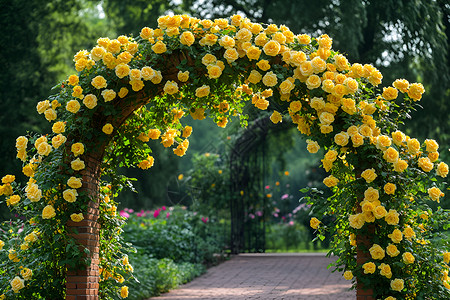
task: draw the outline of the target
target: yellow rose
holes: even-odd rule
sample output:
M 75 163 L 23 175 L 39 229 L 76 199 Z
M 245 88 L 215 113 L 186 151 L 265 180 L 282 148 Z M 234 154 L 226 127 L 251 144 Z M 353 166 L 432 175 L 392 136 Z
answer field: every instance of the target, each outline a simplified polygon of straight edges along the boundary
M 399 215 L 397 211 L 392 209 L 390 209 L 385 217 L 385 221 L 390 225 L 397 225 L 399 222 Z
M 315 141 L 313 141 L 309 139 L 306 140 L 307 144 L 307 150 L 311 153 L 317 153 L 320 148 L 319 144 Z
M 333 162 L 336 160 L 337 156 L 337 154 L 338 154 L 336 150 L 328 150 L 324 157 L 326 161 L 327 160 Z
M 186 72 L 179 71 L 177 75 L 178 80 L 182 82 L 187 82 L 189 78 L 189 71 L 184 71 Z
M 66 141 L 66 137 L 61 134 L 58 134 L 52 138 L 52 146 L 56 149 L 60 147 Z
M 82 186 L 82 182 L 80 178 L 78 178 L 71 176 L 73 177 L 70 177 L 67 181 L 67 185 L 72 188 L 75 189 L 80 188 Z
M 38 154 L 43 156 L 47 156 L 51 153 L 52 147 L 46 142 L 42 142 L 44 143 L 40 143 L 37 149 Z
M 105 65 L 110 69 L 114 69 L 116 66 L 118 61 L 114 56 L 114 55 L 108 52 L 103 56 L 102 60 Z
M 252 35 L 251 31 L 245 28 L 241 28 L 236 34 L 236 39 L 242 42 L 247 42 L 251 40 L 252 36 Z
M 408 164 L 405 160 L 399 159 L 393 164 L 394 166 L 394 170 L 397 172 L 402 172 L 407 169 L 408 165 Z
M 395 100 L 398 96 L 398 90 L 396 88 L 392 87 L 387 87 L 389 88 L 383 88 L 383 90 L 382 97 L 386 100 Z
M 165 93 L 172 95 L 178 92 L 178 84 L 174 81 L 167 81 L 163 89 Z
M 416 139 L 409 139 L 407 142 L 408 152 L 410 152 L 412 154 L 417 154 L 419 152 L 420 148 L 420 144 L 418 140 Z
M 357 92 L 358 90 L 359 85 L 357 81 L 355 79 L 351 78 L 346 78 L 344 82 L 344 84 L 347 88 L 348 92 L 352 93 L 352 94 Z
M 349 64 L 347 59 L 344 55 L 340 54 L 334 56 L 334 64 L 336 67 L 338 71 L 342 71 L 350 69 L 349 68 Z
M 450 252 L 444 252 L 443 255 L 443 259 L 444 263 L 449 264 L 450 262 Z
M 83 100 L 83 103 L 87 108 L 92 109 L 97 105 L 97 98 L 96 96 L 92 94 L 89 94 L 85 96 Z
M 50 108 L 48 109 L 44 112 L 44 114 L 46 119 L 50 122 L 56 119 L 57 117 L 56 111 L 54 109 Z
M 271 71 L 267 73 L 266 73 L 263 78 L 263 84 L 267 86 L 272 87 L 276 85 L 278 81 L 277 76 Z
M 336 186 L 339 182 L 339 180 L 335 177 L 332 175 L 331 175 L 327 177 L 323 180 L 323 182 L 327 187 L 331 187 Z
M 414 237 L 416 237 L 416 235 L 413 229 L 409 226 L 407 226 L 403 231 L 404 236 L 409 240 Z
M 209 54 L 204 55 L 202 59 L 202 64 L 206 66 L 210 65 L 211 64 L 215 64 L 217 60 L 217 59 L 214 55 L 207 53 Z
M 379 198 L 379 192 L 378 190 L 371 187 L 368 187 L 364 193 L 364 199 L 365 201 L 374 202 L 378 200 Z
M 353 146 L 354 147 L 358 147 L 364 144 L 364 137 L 358 133 L 357 133 L 353 135 L 352 134 L 351 138 Z
M 49 107 L 50 109 L 50 104 L 49 100 L 44 100 L 46 101 L 42 101 L 38 102 L 37 106 L 36 107 L 38 113 L 41 114 L 45 112 Z
M 282 116 L 279 112 L 275 111 L 274 111 L 271 116 L 270 119 L 274 124 L 276 124 L 282 121 Z
M 262 76 L 258 71 L 254 70 L 253 69 L 250 73 L 250 74 L 247 80 L 252 83 L 255 84 L 256 84 L 261 81 L 262 77 Z
M 266 34 L 267 33 L 259 33 L 256 37 L 254 43 L 258 46 L 264 46 L 268 41 L 269 40 Z
M 149 81 L 147 80 L 152 80 L 156 75 L 156 74 L 155 70 L 150 67 L 146 66 L 141 69 L 141 75 L 144 80 Z M 119 95 L 120 97 L 120 93 L 119 91 Z M 122 96 L 121 98 L 123 98 Z
M 224 35 L 219 41 L 220 46 L 224 47 L 226 49 L 230 49 L 234 47 L 235 45 L 235 40 L 229 36 L 228 35 Z
M 438 164 L 436 172 L 437 174 L 438 175 L 444 178 L 447 177 L 447 176 L 449 172 L 449 168 L 447 164 L 443 162 L 442 162 Z
M 309 35 L 305 34 L 300 34 L 302 35 L 298 35 L 297 38 L 300 44 L 305 44 L 305 45 L 310 43 L 311 41 L 311 37 Z
M 384 187 L 384 190 L 386 194 L 392 195 L 394 194 L 396 189 L 396 185 L 392 183 L 386 183 Z
M 129 82 L 132 87 L 133 91 L 137 92 L 137 91 L 141 90 L 144 86 L 144 84 L 142 80 L 130 80 Z M 155 76 L 152 80 L 152 82 L 154 81 L 156 77 Z M 156 83 L 158 83 L 161 81 L 159 80 L 160 81 Z M 162 80 L 162 77 L 161 78 Z
M 426 139 L 425 141 L 426 147 L 426 151 L 429 152 L 437 152 L 437 151 L 439 147 L 438 143 L 435 140 L 431 139 Z
M 76 156 L 82 155 L 84 152 L 84 145 L 81 143 L 75 143 L 71 146 L 71 150 L 74 154 Z
M 323 109 L 325 107 L 325 103 L 323 99 L 323 98 L 314 97 L 310 102 L 310 106 L 314 109 L 318 111 Z
M 385 252 L 383 248 L 377 244 L 374 244 L 369 250 L 369 251 L 371 255 L 372 259 L 380 260 L 384 258 L 385 256 Z
M 81 222 L 84 218 L 84 217 L 82 213 L 79 213 L 77 214 L 74 213 L 70 215 L 71 220 L 75 222 Z
M 14 293 L 18 293 L 20 290 L 21 289 L 25 287 L 23 279 L 17 276 L 15 276 L 11 281 L 10 283 L 11 287 L 14 292 Z
M 71 100 L 67 102 L 66 106 L 66 110 L 74 114 L 78 112 L 80 108 L 80 103 L 76 100 Z
M 28 142 L 28 140 L 27 138 L 23 136 L 19 136 L 16 140 L 16 146 L 17 150 L 25 150 L 27 146 Z
M 399 229 L 395 229 L 392 233 L 387 236 L 395 243 L 400 243 L 403 238 L 403 234 Z
M 342 146 L 342 147 L 347 145 L 348 143 L 349 137 L 347 133 L 342 131 L 342 132 L 339 133 L 335 135 L 334 140 L 337 145 Z
M 387 264 L 381 263 L 379 267 L 378 267 L 380 270 L 380 275 L 385 276 L 385 277 L 390 279 L 392 276 L 392 272 L 390 266 Z
M 196 93 L 195 91 L 196 97 L 198 97 L 200 98 L 208 96 L 210 92 L 210 87 L 206 85 L 204 85 L 196 89 Z
M 354 215 L 350 215 L 349 218 L 349 222 L 351 227 L 357 229 L 361 229 L 365 222 L 365 221 L 362 214 L 358 214 Z
M 94 77 L 91 82 L 92 86 L 93 86 L 97 89 L 105 88 L 107 86 L 107 82 L 105 78 L 103 76 L 97 75 L 99 76 Z
M 254 60 L 258 60 L 262 51 L 257 47 L 255 46 L 251 46 L 246 50 L 246 54 L 250 61 L 254 59 Z
M 371 169 L 367 169 L 361 173 L 361 177 L 365 179 L 367 183 L 374 181 L 377 176 L 374 169 L 373 168 Z
M 445 195 L 440 189 L 436 187 L 432 187 L 427 190 L 430 198 L 434 201 L 435 201 L 439 202 L 439 198 L 444 196 Z
M 37 184 L 33 183 L 34 184 L 28 184 L 25 190 L 27 198 L 32 202 L 36 202 L 40 200 L 42 197 L 42 192 L 39 188 Z
M 1 239 L 0 242 L 0 250 L 2 250 L 5 244 Z
M 306 61 L 307 59 L 307 57 L 305 53 L 301 51 L 295 51 L 291 50 L 289 59 L 289 63 L 297 67 L 300 67 L 302 63 Z M 319 66 L 314 66 L 312 62 L 311 63 L 313 68 L 313 72 L 319 68 L 321 67 Z
M 13 195 L 7 199 L 7 204 L 8 206 L 17 204 L 20 200 L 21 199 L 19 195 Z
M 405 93 L 408 91 L 409 86 L 409 82 L 407 80 L 403 79 L 398 79 L 394 81 L 393 86 L 402 92 Z
M 115 68 L 115 73 L 118 78 L 124 78 L 124 77 L 129 75 L 130 74 L 130 70 L 129 66 L 123 63 L 119 63 Z
M 307 88 L 310 90 L 312 90 L 319 87 L 321 84 L 321 80 L 319 76 L 315 75 L 310 75 L 306 81 Z
M 393 244 L 390 244 L 389 242 L 387 249 L 386 247 L 386 251 L 389 256 L 394 257 L 401 253 L 400 252 L 397 247 Z
M 347 280 L 349 280 L 353 279 L 353 273 L 350 271 L 348 270 L 344 272 L 343 277 Z
M 141 29 L 140 35 L 143 39 L 147 39 L 153 36 L 153 29 L 150 29 L 149 27 L 145 27 Z
M 71 168 L 76 171 L 78 171 L 84 169 L 85 167 L 84 161 L 80 160 L 79 158 L 76 159 L 71 162 Z
M 23 268 L 20 272 L 21 276 L 25 279 L 23 280 L 30 280 L 33 274 L 32 270 L 28 268 Z
M 425 91 L 425 90 L 422 84 L 420 83 L 414 83 L 410 85 L 407 92 L 409 97 L 413 99 L 415 101 L 417 101 L 421 99 L 422 95 Z
M 68 189 L 64 191 L 63 192 L 63 197 L 66 201 L 71 203 L 76 201 L 78 194 L 76 190 L 77 189 Z
M 83 98 L 83 94 L 82 96 L 83 88 L 82 90 L 81 86 L 78 85 L 74 87 L 73 90 L 72 96 L 75 97 L 82 99 Z
M 321 222 L 316 218 L 314 217 L 313 216 L 310 220 L 310 227 L 314 229 L 318 229 L 319 226 Z
M 167 51 L 166 45 L 161 41 L 159 41 L 155 43 L 151 48 L 156 54 L 161 54 Z
M 307 77 L 313 74 L 314 71 L 312 65 L 311 61 L 306 61 L 302 62 L 299 68 L 300 72 L 303 76 Z
M 418 164 L 421 169 L 426 172 L 430 172 L 433 168 L 434 166 L 430 159 L 427 157 L 422 157 L 418 159 Z
M 372 211 L 376 219 L 380 219 L 385 217 L 387 213 L 387 212 L 384 206 L 380 205 L 377 205 Z
M 121 299 L 122 298 L 127 298 L 128 296 L 128 287 L 126 286 L 122 286 L 120 292 Z
M 435 162 L 437 161 L 439 157 L 439 153 L 437 152 L 432 152 L 428 153 L 428 158 L 429 158 L 431 162 Z
M 236 49 L 232 48 L 226 50 L 223 57 L 227 60 L 228 63 L 231 63 L 238 59 L 239 55 Z
M 109 123 L 105 124 L 102 128 L 102 132 L 103 132 L 108 135 L 112 134 L 112 133 L 114 129 L 114 127 Z
M 272 56 L 276 56 L 280 51 L 281 47 L 280 43 L 274 40 L 271 40 L 264 45 L 263 50 L 266 55 Z
M 70 75 L 68 79 L 68 84 L 73 86 L 77 85 L 79 81 L 79 77 L 76 75 Z
M 52 127 L 52 131 L 55 133 L 61 133 L 65 131 L 65 123 L 61 121 L 57 121 L 59 122 L 55 122 Z
M 192 131 L 192 127 L 191 126 L 187 126 L 183 129 L 182 136 L 183 138 L 187 138 L 191 135 Z
M 332 114 L 328 112 L 323 112 L 319 114 L 319 119 L 321 123 L 321 124 L 328 125 L 329 125 L 334 122 L 335 119 L 333 114 Z M 338 137 L 339 141 L 346 144 L 344 140 L 341 139 L 345 139 L 345 135 L 343 135 Z M 348 139 L 348 134 L 347 136 L 347 141 Z M 335 138 L 336 140 L 336 137 Z
M 141 71 L 138 69 L 131 69 L 130 72 L 129 76 L 130 80 L 141 80 L 142 76 Z
M 180 36 L 180 42 L 184 45 L 190 46 L 195 42 L 195 38 L 191 31 L 184 31 Z
M 281 83 L 279 87 L 282 94 L 287 94 L 291 92 L 295 87 L 295 86 L 291 80 L 287 79 Z
M 397 161 L 399 157 L 399 155 L 398 151 L 391 147 L 389 147 L 384 153 L 383 158 L 388 162 L 393 163 Z
M 154 139 L 158 139 L 161 133 L 159 129 L 150 129 L 148 134 L 149 138 Z
M 261 60 L 256 64 L 262 71 L 266 71 L 269 70 L 271 66 L 270 65 L 268 61 L 266 60 Z
M 52 205 L 48 205 L 43 209 L 42 214 L 42 218 L 45 219 L 50 219 L 56 216 L 55 210 Z
M 392 280 L 390 285 L 392 290 L 396 291 L 400 291 L 399 292 L 403 290 L 404 286 L 404 281 L 401 279 L 395 279 L 393 280 Z
M 372 274 L 374 273 L 376 269 L 376 265 L 372 262 L 368 262 L 368 263 L 363 264 L 364 274 Z
M 148 156 L 147 159 L 146 159 L 142 161 L 138 164 L 138 167 L 144 170 L 148 169 L 153 166 L 154 162 L 154 158 L 152 156 Z
M 262 110 L 266 110 L 269 105 L 269 101 L 268 101 L 263 98 L 259 98 L 258 96 L 258 99 L 255 104 L 256 107 Z

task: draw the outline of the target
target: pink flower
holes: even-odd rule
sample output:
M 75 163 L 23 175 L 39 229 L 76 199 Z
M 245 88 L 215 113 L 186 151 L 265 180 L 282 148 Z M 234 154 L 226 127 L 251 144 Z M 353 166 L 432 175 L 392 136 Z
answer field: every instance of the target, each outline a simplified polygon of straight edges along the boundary
M 281 196 L 281 200 L 284 200 L 288 198 L 290 196 L 287 194 L 285 194 Z
M 208 222 L 208 218 L 206 217 L 202 217 L 201 220 L 206 224 Z
M 160 213 L 160 209 L 158 209 L 154 211 L 153 215 L 156 219 Z
M 290 221 L 288 224 L 290 225 L 288 226 L 293 226 L 294 225 L 294 221 Z
M 128 209 L 129 214 L 130 213 L 133 213 L 135 211 L 132 209 Z
M 251 219 L 254 219 L 255 217 L 255 215 L 251 213 L 248 215 Z
M 166 218 L 169 218 L 170 216 L 170 212 L 168 212 L 167 211 Z
M 257 216 L 261 217 L 263 214 L 263 212 L 261 211 L 257 211 L 256 214 Z
M 164 206 L 162 206 L 162 210 L 165 211 L 166 209 L 166 207 Z
M 125 211 L 126 209 L 125 210 L 121 210 L 119 214 L 120 214 L 120 216 L 127 218 L 129 218 L 130 215 Z
M 266 188 L 264 189 L 270 189 L 270 186 L 268 185 L 264 187 Z
M 278 217 L 279 215 L 276 213 L 273 214 L 274 217 Z

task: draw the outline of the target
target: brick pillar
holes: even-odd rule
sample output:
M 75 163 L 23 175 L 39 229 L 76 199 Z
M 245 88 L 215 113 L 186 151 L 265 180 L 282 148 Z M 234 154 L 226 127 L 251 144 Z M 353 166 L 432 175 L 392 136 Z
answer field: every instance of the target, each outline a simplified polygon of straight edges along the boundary
M 366 235 L 358 234 L 356 235 L 357 251 L 357 266 L 361 266 L 365 263 L 371 260 L 371 256 L 367 249 L 369 249 L 372 245 L 370 240 L 370 236 Z M 358 280 L 360 278 L 357 278 L 356 299 L 359 300 L 377 300 L 373 296 L 373 289 L 366 289 L 363 284 L 363 283 Z M 375 232 L 375 228 L 372 223 L 369 227 L 368 232 L 373 234 Z M 361 250 L 364 249 L 365 251 Z
M 99 299 L 98 293 L 99 285 L 99 231 L 100 227 L 98 222 L 99 212 L 99 186 L 98 182 L 100 166 L 101 155 L 91 155 L 87 154 L 83 159 L 85 163 L 86 168 L 81 171 L 83 185 L 80 190 L 86 193 L 90 196 L 91 200 L 88 205 L 88 210 L 83 213 L 84 219 L 80 222 L 74 222 L 69 220 L 67 224 L 69 233 L 72 228 L 78 232 L 77 234 L 72 234 L 83 253 L 86 248 L 90 251 L 87 255 L 91 260 L 91 264 L 85 270 L 67 271 L 66 278 L 66 300 L 93 300 Z

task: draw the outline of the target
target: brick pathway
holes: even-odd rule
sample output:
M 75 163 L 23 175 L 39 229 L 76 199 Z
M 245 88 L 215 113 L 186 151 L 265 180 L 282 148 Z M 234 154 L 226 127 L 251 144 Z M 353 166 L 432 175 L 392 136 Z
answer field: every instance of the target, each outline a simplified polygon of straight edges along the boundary
M 264 299 L 291 300 L 304 299 L 327 300 L 341 300 L 356 299 L 356 292 L 348 290 L 351 284 L 338 273 L 333 273 L 325 267 L 334 260 L 322 254 L 241 254 L 215 267 L 210 268 L 206 273 L 199 277 L 175 290 L 157 297 L 150 298 L 154 300 L 200 300 L 227 299 L 231 300 L 256 299 Z

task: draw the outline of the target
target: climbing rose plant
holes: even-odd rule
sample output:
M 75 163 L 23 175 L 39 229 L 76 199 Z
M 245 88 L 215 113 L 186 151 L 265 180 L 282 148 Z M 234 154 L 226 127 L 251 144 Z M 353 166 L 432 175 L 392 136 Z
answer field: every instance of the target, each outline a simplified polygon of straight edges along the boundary
M 23 161 L 23 172 L 29 179 L 26 185 L 19 184 L 13 175 L 3 176 L 0 192 L 9 207 L 27 220 L 0 241 L 2 298 L 63 298 L 65 278 L 68 269 L 80 269 L 89 263 L 68 230 L 66 223 L 83 221 L 90 201 L 100 201 L 100 294 L 104 299 L 124 298 L 128 295 L 127 280 L 133 280 L 133 269 L 126 255 L 129 248 L 119 237 L 124 220 L 117 214 L 115 198 L 120 190 L 129 184 L 128 179 L 117 173 L 117 168 L 136 166 L 144 170 L 153 166 L 154 160 L 147 142 L 151 139 L 158 140 L 180 157 L 188 149 L 192 127 L 182 125 L 181 119 L 188 114 L 200 120 L 208 116 L 222 128 L 235 116 L 246 127 L 248 118 L 245 108 L 248 102 L 262 110 L 270 110 L 272 123 L 293 122 L 308 139 L 308 150 L 315 154 L 321 147 L 326 152 L 321 164 L 330 175 L 323 181 L 335 194 L 328 199 L 312 198 L 324 207 L 323 214 L 334 216 L 334 222 L 327 227 L 314 217 L 310 224 L 319 231 L 330 230 L 334 233 L 332 252 L 340 257 L 335 266 L 356 286 L 356 279 L 367 289 L 373 289 L 375 298 L 390 299 L 418 298 L 441 299 L 450 297 L 448 271 L 450 260 L 448 244 L 439 240 L 437 232 L 448 227 L 448 212 L 439 208 L 433 212 L 429 204 L 441 200 L 444 194 L 438 179 L 447 177 L 449 165 L 439 161 L 438 143 L 433 140 L 419 141 L 404 134 L 398 127 L 425 93 L 422 84 L 400 79 L 381 89 L 382 74 L 371 64 L 350 63 L 345 56 L 332 49 L 332 39 L 325 34 L 315 38 L 304 34 L 296 35 L 285 26 L 256 24 L 237 14 L 228 19 L 201 20 L 184 15 L 159 17 L 157 29 L 143 28 L 139 37 L 99 38 L 94 49 L 79 51 L 74 58 L 76 72 L 56 87 L 56 94 L 37 104 L 37 109 L 52 125 L 52 132 L 46 135 L 30 134 L 17 138 L 17 157 Z M 87 158 L 94 153 L 100 156 L 102 173 L 99 199 L 91 199 L 81 175 Z M 365 264 L 356 264 L 356 248 L 370 255 Z

